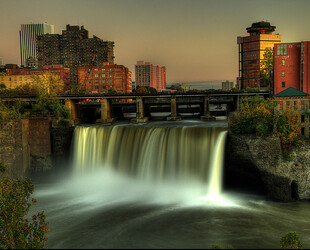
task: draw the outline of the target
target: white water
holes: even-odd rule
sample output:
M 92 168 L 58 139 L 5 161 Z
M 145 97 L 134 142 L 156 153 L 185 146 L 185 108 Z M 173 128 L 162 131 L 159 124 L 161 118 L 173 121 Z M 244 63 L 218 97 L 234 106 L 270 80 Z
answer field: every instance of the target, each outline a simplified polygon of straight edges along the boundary
M 122 188 L 126 190 L 126 199 L 131 196 L 152 197 L 154 201 L 171 201 L 190 200 L 190 197 L 204 197 L 208 200 L 221 200 L 222 188 L 222 171 L 226 133 L 223 128 L 182 126 L 183 127 L 151 127 L 135 125 L 118 125 L 116 126 L 91 126 L 77 127 L 74 136 L 74 165 L 75 178 L 79 178 L 79 183 L 86 186 L 86 190 L 93 186 L 93 189 L 108 189 L 120 198 L 122 192 L 115 194 L 115 191 Z

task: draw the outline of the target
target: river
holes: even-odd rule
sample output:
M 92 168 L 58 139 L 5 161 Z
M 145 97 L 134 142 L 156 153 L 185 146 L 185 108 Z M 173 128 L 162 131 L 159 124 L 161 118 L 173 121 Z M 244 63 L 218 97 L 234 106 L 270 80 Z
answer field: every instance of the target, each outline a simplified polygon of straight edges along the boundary
M 226 122 L 222 121 L 203 122 L 197 121 L 185 121 L 181 122 L 155 122 L 144 125 L 92 126 L 80 126 L 75 132 L 75 139 L 73 143 L 73 155 L 72 172 L 51 182 L 35 180 L 35 191 L 34 196 L 38 201 L 31 211 L 45 211 L 49 228 L 47 247 L 52 248 L 207 248 L 219 243 L 223 248 L 231 245 L 235 248 L 280 248 L 280 238 L 288 231 L 297 231 L 306 249 L 310 247 L 309 227 L 310 217 L 310 202 L 293 202 L 287 203 L 270 201 L 265 197 L 252 193 L 223 189 L 222 178 L 218 173 L 222 173 L 223 145 L 225 138 Z

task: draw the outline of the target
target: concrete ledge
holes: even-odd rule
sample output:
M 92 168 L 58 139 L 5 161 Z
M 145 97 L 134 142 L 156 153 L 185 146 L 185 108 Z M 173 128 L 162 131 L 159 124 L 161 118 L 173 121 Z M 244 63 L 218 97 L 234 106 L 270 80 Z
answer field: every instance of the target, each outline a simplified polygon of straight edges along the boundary
M 98 119 L 97 118 L 96 123 L 104 123 L 102 124 L 110 123 L 114 122 L 116 119 L 117 118 L 110 118 L 106 119 Z
M 169 116 L 171 117 L 167 117 L 167 121 L 180 121 L 183 119 L 179 116 L 173 117 Z
M 203 121 L 212 120 L 216 120 L 216 117 L 209 115 L 211 116 L 202 116 L 199 118 Z
M 149 119 L 149 117 L 145 117 L 143 118 L 134 118 L 129 121 L 132 123 L 146 123 Z

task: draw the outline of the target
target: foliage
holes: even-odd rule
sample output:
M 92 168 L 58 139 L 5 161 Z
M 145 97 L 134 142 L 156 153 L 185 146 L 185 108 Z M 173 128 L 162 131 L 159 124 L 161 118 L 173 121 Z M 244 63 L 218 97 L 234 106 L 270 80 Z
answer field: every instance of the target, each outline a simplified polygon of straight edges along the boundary
M 152 94 L 156 94 L 158 93 L 156 89 L 152 87 L 146 86 L 137 86 L 135 92 L 139 93 L 148 94 L 148 93 Z
M 261 81 L 264 83 L 261 83 L 261 86 L 270 87 L 271 83 L 271 71 L 273 70 L 274 66 L 274 60 L 273 55 L 274 53 L 272 48 L 266 48 L 265 53 L 264 51 L 263 59 L 261 65 Z
M 243 91 L 247 93 L 252 92 L 259 92 L 259 88 L 252 88 L 248 87 Z
M 299 237 L 297 233 L 292 231 L 288 232 L 281 238 L 280 243 L 280 248 L 283 249 L 303 249 L 303 244 L 299 241 Z
M 263 100 L 258 97 L 248 98 L 241 104 L 241 111 L 236 113 L 231 116 L 230 123 L 230 127 L 232 132 L 236 134 L 255 134 L 259 136 L 265 136 L 273 132 L 275 121 L 274 109 L 275 105 L 274 100 L 270 99 Z
M 217 245 L 213 245 L 212 244 L 211 249 L 235 249 L 233 246 L 229 245 L 228 244 L 227 248 L 223 248 L 221 245 L 215 244 Z
M 34 189 L 33 185 L 30 179 L 21 180 L 19 179 L 14 180 L 8 177 L 0 177 L 0 205 L 1 209 L 0 216 L 0 249 L 43 249 L 47 239 L 45 235 L 49 230 L 47 226 L 47 222 L 45 220 L 45 216 L 44 212 L 40 212 L 32 216 L 32 220 L 30 222 L 26 217 L 32 204 L 36 204 L 36 200 L 32 198 L 30 204 L 30 199 Z M 7 170 L 6 166 L 4 164 L 0 164 L 1 173 Z
M 85 94 L 86 92 L 85 86 L 84 86 L 81 84 L 73 84 L 71 87 L 71 93 L 74 94 Z
M 289 159 L 290 153 L 293 146 L 297 146 L 303 144 L 304 144 L 304 140 L 301 138 L 300 133 L 300 128 L 298 118 L 298 114 L 295 112 L 289 107 L 288 108 L 283 114 L 279 116 L 278 123 L 278 129 L 282 147 L 284 155 L 285 158 Z
M 114 88 L 110 88 L 109 90 L 108 88 L 108 93 L 111 94 L 117 94 L 117 92 Z
M 148 93 L 148 89 L 144 86 L 139 86 L 136 88 L 136 92 L 138 93 L 147 94 Z

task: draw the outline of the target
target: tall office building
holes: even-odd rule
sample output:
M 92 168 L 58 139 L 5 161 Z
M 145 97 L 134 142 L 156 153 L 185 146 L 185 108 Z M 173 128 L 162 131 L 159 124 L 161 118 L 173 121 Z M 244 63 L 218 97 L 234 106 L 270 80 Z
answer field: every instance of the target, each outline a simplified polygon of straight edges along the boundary
M 32 56 L 36 58 L 37 57 L 36 46 L 36 39 L 38 35 L 47 34 L 54 34 L 54 25 L 52 25 L 45 23 L 39 23 L 37 24 L 21 24 L 21 29 L 19 33 L 20 37 L 20 47 L 21 61 L 21 65 L 25 66 L 28 58 Z
M 253 23 L 252 26 L 246 29 L 250 36 L 242 37 L 237 37 L 237 41 L 239 48 L 239 76 L 237 79 L 238 89 L 244 89 L 248 87 L 253 88 L 268 87 L 264 86 L 264 82 L 261 76 L 262 63 L 264 59 L 264 55 L 266 48 L 274 48 L 274 44 L 281 42 L 281 35 L 274 33 L 276 26 L 271 26 L 269 22 L 262 21 L 257 23 Z
M 135 66 L 135 81 L 136 87 L 141 86 L 151 87 L 156 89 L 159 92 L 166 88 L 166 67 L 164 66 L 153 65 L 152 63 L 148 62 L 141 61 L 137 61 L 137 63 Z
M 78 66 L 91 66 L 102 65 L 103 62 L 114 63 L 114 41 L 104 41 L 96 36 L 89 38 L 89 32 L 83 27 L 67 25 L 66 30 L 62 30 L 62 34 L 47 34 L 38 36 L 37 41 L 38 63 L 38 67 L 40 68 L 46 65 L 62 65 L 66 68 L 70 68 L 70 79 L 71 85 L 76 85 L 78 82 Z

